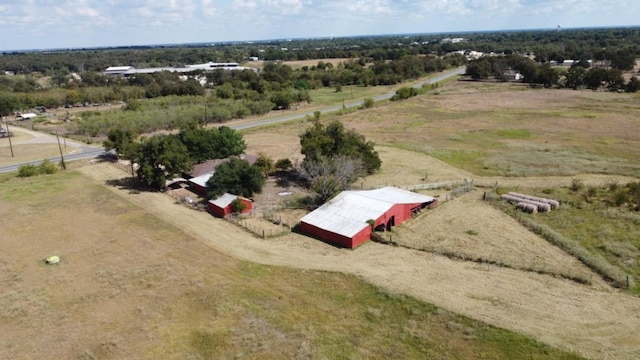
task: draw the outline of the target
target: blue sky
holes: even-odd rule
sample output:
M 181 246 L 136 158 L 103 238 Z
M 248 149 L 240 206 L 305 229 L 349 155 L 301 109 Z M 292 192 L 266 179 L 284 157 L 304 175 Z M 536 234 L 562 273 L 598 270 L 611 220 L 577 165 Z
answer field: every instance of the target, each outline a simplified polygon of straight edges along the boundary
M 637 25 L 640 12 L 640 0 L 392 0 L 162 0 L 0 0 L 0 50 L 66 48 L 135 45 L 257 40 L 280 38 L 294 38 L 409 33 L 429 33 L 542 28 L 555 28 L 558 24 L 565 28 L 578 27 L 629 26 Z

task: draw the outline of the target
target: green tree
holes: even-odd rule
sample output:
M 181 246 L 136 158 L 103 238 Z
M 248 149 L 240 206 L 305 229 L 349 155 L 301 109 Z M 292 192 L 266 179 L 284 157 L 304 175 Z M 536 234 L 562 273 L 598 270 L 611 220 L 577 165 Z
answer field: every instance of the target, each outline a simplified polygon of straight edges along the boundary
M 633 76 L 628 82 L 626 85 L 625 90 L 626 92 L 630 92 L 633 93 L 639 91 L 640 91 L 640 81 L 637 77 Z
M 616 91 L 624 89 L 625 83 L 622 73 L 619 69 L 611 68 L 613 69 L 609 69 L 605 72 L 604 81 L 607 89 L 611 91 Z
M 263 175 L 265 177 L 266 177 L 271 174 L 275 171 L 275 167 L 273 159 L 271 158 L 263 152 L 258 153 L 258 158 L 254 164 L 254 166 L 258 167 Z
M 197 127 L 191 127 L 183 128 L 178 135 L 179 139 L 187 148 L 191 158 L 196 164 L 210 159 L 220 159 L 242 154 L 246 148 L 246 144 L 241 133 L 226 126 L 208 129 Z
M 596 90 L 600 88 L 605 80 L 607 70 L 603 68 L 599 67 L 591 67 L 585 75 L 584 80 L 586 87 L 592 90 Z
M 330 159 L 340 155 L 344 155 L 361 160 L 367 173 L 371 174 L 380 168 L 381 164 L 381 160 L 374 148 L 374 143 L 366 140 L 364 136 L 352 130 L 347 131 L 342 123 L 336 120 L 330 123 L 325 127 L 320 121 L 314 120 L 313 126 L 307 129 L 304 133 L 300 135 L 301 143 L 301 152 L 305 157 L 304 161 L 319 161 L 324 158 Z
M 232 194 L 247 197 L 251 197 L 255 193 L 260 193 L 265 183 L 265 179 L 261 171 L 258 167 L 250 165 L 247 161 L 232 156 L 229 161 L 224 163 L 217 167 L 213 176 L 208 180 L 207 184 L 209 192 L 209 197 L 214 198 L 228 192 Z
M 284 172 L 291 170 L 293 166 L 293 164 L 290 159 L 286 158 L 282 158 L 284 159 L 278 159 L 275 164 L 275 168 L 277 171 Z
M 18 109 L 18 104 L 13 96 L 10 95 L 6 93 L 0 93 L 0 116 L 6 116 L 12 114 L 14 110 Z
M 172 178 L 181 173 L 188 172 L 191 168 L 192 164 L 187 147 L 175 136 L 165 135 L 157 135 L 144 140 L 132 150 L 132 158 L 139 166 L 137 172 L 137 176 L 139 180 L 148 186 L 158 189 L 163 189 L 168 178 Z
M 615 69 L 626 71 L 631 70 L 634 68 L 636 60 L 635 54 L 633 50 L 629 48 L 621 49 L 612 52 L 609 56 L 611 63 L 611 67 Z
M 565 76 L 565 87 L 574 89 L 578 89 L 584 85 L 584 81 L 585 75 L 587 71 L 586 68 L 579 66 L 572 66 L 567 72 Z
M 538 84 L 542 84 L 544 87 L 548 88 L 556 85 L 559 79 L 559 74 L 548 64 L 543 64 L 539 66 L 539 67 L 533 82 Z
M 491 67 L 489 62 L 487 58 L 482 58 L 475 61 L 470 62 L 467 66 L 466 70 L 466 74 L 474 80 L 479 80 L 488 78 L 491 73 Z
M 117 156 L 119 156 L 126 153 L 128 148 L 131 144 L 135 142 L 137 135 L 132 129 L 124 129 L 119 127 L 110 129 L 107 134 L 107 139 L 103 142 L 103 146 L 105 149 L 105 151 L 115 150 Z

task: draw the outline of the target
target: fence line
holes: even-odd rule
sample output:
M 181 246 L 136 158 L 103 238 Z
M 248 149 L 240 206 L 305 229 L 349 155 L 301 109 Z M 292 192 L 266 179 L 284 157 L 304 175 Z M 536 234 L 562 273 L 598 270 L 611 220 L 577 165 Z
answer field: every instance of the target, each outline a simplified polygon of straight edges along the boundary
M 403 244 L 402 240 L 398 241 L 401 236 L 397 234 L 393 234 L 383 235 L 378 233 L 372 236 L 372 240 L 383 244 L 401 247 L 426 253 L 431 261 L 438 256 L 443 256 L 453 260 L 471 262 L 475 263 L 477 268 L 481 270 L 493 271 L 502 268 L 506 268 L 545 275 L 561 277 L 582 284 L 592 284 L 593 278 L 593 273 L 579 270 L 573 270 L 569 267 L 555 266 L 543 260 L 535 259 L 527 260 L 505 259 L 498 257 L 492 257 L 476 256 L 459 251 L 454 251 L 443 249 L 423 247 L 419 247 Z

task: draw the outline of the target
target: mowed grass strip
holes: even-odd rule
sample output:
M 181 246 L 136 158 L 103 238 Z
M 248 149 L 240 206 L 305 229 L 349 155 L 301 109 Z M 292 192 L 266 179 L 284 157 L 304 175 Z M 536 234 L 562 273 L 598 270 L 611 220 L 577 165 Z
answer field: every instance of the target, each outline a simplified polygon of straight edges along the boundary
M 550 347 L 532 339 L 460 316 L 406 296 L 391 293 L 366 283 L 354 276 L 328 272 L 306 271 L 260 265 L 236 260 L 223 255 L 189 236 L 187 232 L 161 222 L 148 212 L 114 195 L 102 185 L 72 171 L 26 179 L 5 179 L 0 188 L 4 254 L 0 256 L 1 280 L 0 308 L 12 310 L 0 312 L 0 358 L 32 358 L 46 351 L 62 358 L 119 358 L 164 359 L 186 358 L 335 359 L 461 359 L 476 358 L 499 359 L 527 358 L 538 359 L 575 359 L 580 357 Z M 41 257 L 54 252 L 64 259 L 58 266 L 42 265 Z M 69 340 L 61 343 L 59 333 Z

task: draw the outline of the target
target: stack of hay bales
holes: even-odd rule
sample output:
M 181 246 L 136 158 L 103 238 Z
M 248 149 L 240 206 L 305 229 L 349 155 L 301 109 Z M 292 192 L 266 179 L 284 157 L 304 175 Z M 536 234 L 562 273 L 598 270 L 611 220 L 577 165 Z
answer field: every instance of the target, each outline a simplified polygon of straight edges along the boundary
M 510 192 L 507 194 L 503 194 L 501 198 L 511 203 L 516 203 L 516 208 L 529 213 L 542 212 L 548 212 L 559 207 L 559 201 L 551 199 L 536 197 L 524 194 L 514 192 Z
M 516 208 L 522 211 L 529 213 L 537 213 L 538 211 L 538 206 L 524 202 L 519 202 L 516 204 Z

